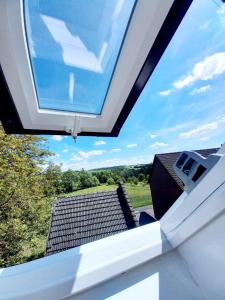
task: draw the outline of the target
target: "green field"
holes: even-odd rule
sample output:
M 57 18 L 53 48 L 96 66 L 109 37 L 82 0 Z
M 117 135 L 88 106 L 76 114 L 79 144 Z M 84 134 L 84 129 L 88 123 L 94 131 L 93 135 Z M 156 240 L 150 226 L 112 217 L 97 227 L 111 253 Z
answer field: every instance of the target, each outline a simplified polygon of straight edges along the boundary
M 135 208 L 152 204 L 151 192 L 150 191 L 149 185 L 135 185 L 125 184 L 126 189 L 127 191 L 133 207 Z
M 131 201 L 133 207 L 135 208 L 152 204 L 151 194 L 150 192 L 149 185 L 138 184 L 138 185 L 125 184 L 125 187 Z M 118 187 L 115 185 L 101 185 L 99 186 L 85 189 L 74 192 L 67 194 L 60 195 L 59 198 L 63 196 L 64 197 L 69 197 L 74 195 L 78 195 L 91 193 L 103 191 L 116 189 Z

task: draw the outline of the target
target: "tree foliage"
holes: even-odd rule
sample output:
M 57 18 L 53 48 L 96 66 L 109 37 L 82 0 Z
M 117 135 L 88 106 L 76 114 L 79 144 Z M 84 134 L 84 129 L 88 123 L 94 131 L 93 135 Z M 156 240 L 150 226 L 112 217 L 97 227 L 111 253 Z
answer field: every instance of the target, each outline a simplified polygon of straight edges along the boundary
M 65 194 L 84 189 L 97 186 L 101 184 L 105 184 L 110 185 L 117 184 L 121 181 L 130 183 L 135 185 L 139 182 L 146 183 L 148 180 L 151 165 L 133 166 L 127 166 L 113 167 L 112 169 L 102 170 L 87 171 L 83 170 L 79 171 L 68 170 L 63 172 L 61 171 L 60 167 L 51 164 L 44 173 L 44 182 L 45 194 L 46 196 L 57 195 L 61 193 Z
M 43 184 L 43 178 L 40 167 L 44 164 L 45 160 L 50 154 L 43 146 L 44 139 L 35 136 L 7 135 L 0 129 L 0 220 L 0 265 L 6 266 L 26 261 L 28 257 L 31 253 L 38 256 L 39 243 L 42 236 L 45 236 L 48 229 L 48 222 L 51 206 L 51 204 L 44 195 Z
M 107 185 L 111 185 L 115 184 L 115 182 L 113 178 L 109 177 L 107 180 Z
M 61 170 L 60 166 L 50 163 L 49 165 L 43 174 L 43 183 L 44 193 L 46 197 L 59 194 L 63 191 L 62 184 L 62 177 Z

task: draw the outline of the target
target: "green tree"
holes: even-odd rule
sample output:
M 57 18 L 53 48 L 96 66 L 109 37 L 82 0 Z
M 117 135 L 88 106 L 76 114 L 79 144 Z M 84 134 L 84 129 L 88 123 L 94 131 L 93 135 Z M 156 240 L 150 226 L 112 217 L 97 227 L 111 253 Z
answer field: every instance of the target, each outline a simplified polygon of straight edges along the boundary
M 44 194 L 47 196 L 53 196 L 58 194 L 62 192 L 62 184 L 61 180 L 62 174 L 60 166 L 56 165 L 55 165 L 51 163 L 45 171 L 43 175 L 43 180 Z
M 100 184 L 98 178 L 95 176 L 94 176 L 89 172 L 82 170 L 83 171 L 79 172 L 80 178 L 80 189 L 83 189 L 91 187 L 98 186 Z
M 6 135 L 0 128 L 0 221 L 0 265 L 5 266 L 26 261 L 31 255 L 38 256 L 43 252 L 44 246 L 44 241 L 46 237 L 48 229 L 48 222 L 51 210 L 51 202 L 44 197 L 42 170 L 42 166 L 45 162 L 45 158 L 49 156 L 50 152 L 45 149 L 45 139 L 36 136 L 10 135 Z
M 111 185 L 115 184 L 114 179 L 111 177 L 107 179 L 107 185 Z
M 61 183 L 63 192 L 68 193 L 78 190 L 80 187 L 80 180 L 78 172 L 72 171 L 73 170 L 68 170 L 64 172 L 63 173 L 61 179 Z
M 142 173 L 141 172 L 138 176 L 138 180 L 142 182 L 145 180 L 145 175 Z
M 133 184 L 136 185 L 138 184 L 138 180 L 135 176 L 133 179 Z
M 95 174 L 98 178 L 99 182 L 102 184 L 106 183 L 108 178 L 107 173 L 106 171 L 99 171 L 101 172 L 96 172 Z

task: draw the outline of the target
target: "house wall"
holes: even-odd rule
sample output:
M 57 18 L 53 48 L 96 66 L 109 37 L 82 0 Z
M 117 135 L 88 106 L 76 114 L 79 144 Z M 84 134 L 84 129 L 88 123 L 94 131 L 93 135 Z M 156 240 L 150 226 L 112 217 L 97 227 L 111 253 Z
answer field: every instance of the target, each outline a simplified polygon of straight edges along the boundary
M 152 197 L 154 212 L 156 219 L 160 219 L 172 205 L 177 199 L 181 194 L 183 192 L 179 185 L 174 180 L 161 163 L 156 156 L 153 163 L 152 171 L 150 177 L 150 185 Z

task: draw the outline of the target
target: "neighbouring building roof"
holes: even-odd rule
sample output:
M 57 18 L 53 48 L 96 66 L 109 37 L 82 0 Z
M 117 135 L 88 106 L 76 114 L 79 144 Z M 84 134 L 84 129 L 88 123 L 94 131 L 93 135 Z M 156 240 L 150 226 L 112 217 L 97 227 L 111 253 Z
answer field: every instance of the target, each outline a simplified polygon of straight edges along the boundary
M 175 163 L 179 156 L 181 152 L 175 152 L 171 153 L 157 154 L 155 155 L 155 159 L 157 158 L 161 163 L 167 171 L 176 182 L 182 189 L 183 191 L 183 184 L 179 177 L 178 177 L 173 169 L 173 164 Z M 207 157 L 211 154 L 215 153 L 220 149 L 218 148 L 211 148 L 211 149 L 193 150 L 196 152 L 200 154 L 205 157 Z M 154 168 L 154 163 L 153 166 Z
M 45 255 L 53 254 L 62 251 L 115 234 L 138 226 L 136 218 L 133 209 L 130 204 L 128 196 L 123 185 L 119 184 L 118 189 L 111 191 L 107 191 L 89 194 L 70 197 L 56 200 L 53 207 L 52 217 L 50 226 Z

